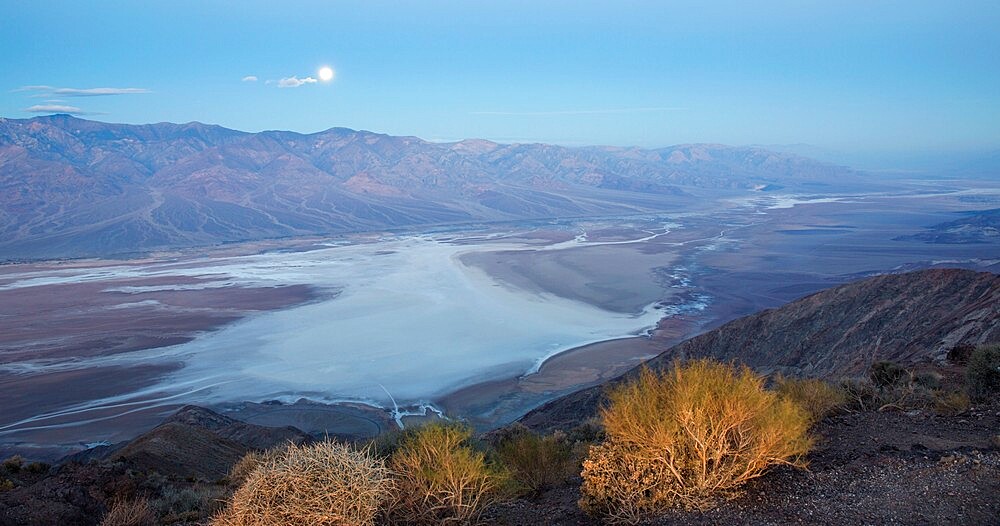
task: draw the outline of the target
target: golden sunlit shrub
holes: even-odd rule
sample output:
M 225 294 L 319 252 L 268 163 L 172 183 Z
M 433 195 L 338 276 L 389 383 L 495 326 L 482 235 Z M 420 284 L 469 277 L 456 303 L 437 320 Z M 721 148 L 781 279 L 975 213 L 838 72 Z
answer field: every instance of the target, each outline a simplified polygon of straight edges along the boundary
M 497 458 L 509 471 L 522 494 L 535 494 L 545 488 L 555 486 L 564 482 L 578 470 L 578 460 L 574 456 L 573 446 L 569 441 L 565 433 L 557 432 L 543 437 L 522 426 L 515 425 L 499 441 L 496 447 Z
M 245 455 L 231 468 L 227 477 L 229 483 L 235 486 L 241 485 L 252 472 L 260 465 L 267 462 L 272 461 L 284 453 L 285 446 L 278 447 L 263 451 L 254 450 L 249 452 Z
M 155 514 L 147 500 L 143 499 L 137 500 L 119 500 L 114 502 L 109 511 L 101 521 L 100 526 L 153 526 L 157 523 Z
M 373 524 L 389 494 L 391 481 L 384 462 L 366 450 L 358 450 L 343 444 L 332 442 L 322 442 L 303 446 L 289 444 L 278 454 L 261 459 L 234 494 L 225 509 L 212 519 L 212 526 L 317 526 L 366 525 Z
M 780 375 L 775 378 L 776 391 L 781 397 L 791 400 L 799 405 L 809 413 L 814 421 L 822 420 L 826 416 L 843 407 L 847 401 L 847 394 L 844 389 L 819 379 L 804 379 L 788 378 Z
M 764 389 L 763 379 L 744 366 L 739 368 L 707 360 L 698 360 L 682 364 L 676 362 L 671 370 L 659 374 L 644 368 L 637 379 L 619 385 L 608 392 L 609 403 L 600 411 L 608 438 L 605 443 L 592 447 L 584 463 L 581 507 L 589 513 L 602 516 L 614 523 L 636 523 L 645 516 L 676 506 L 703 507 L 778 463 L 804 467 L 804 456 L 812 444 L 807 432 L 811 421 L 808 413 L 796 403 Z
M 474 522 L 486 507 L 498 500 L 502 489 L 507 483 L 505 473 L 487 464 L 484 454 L 470 447 L 471 429 L 455 424 L 431 423 L 403 436 L 398 448 L 391 457 L 389 466 L 395 481 L 392 500 L 388 507 L 390 521 L 403 524 L 464 524 Z

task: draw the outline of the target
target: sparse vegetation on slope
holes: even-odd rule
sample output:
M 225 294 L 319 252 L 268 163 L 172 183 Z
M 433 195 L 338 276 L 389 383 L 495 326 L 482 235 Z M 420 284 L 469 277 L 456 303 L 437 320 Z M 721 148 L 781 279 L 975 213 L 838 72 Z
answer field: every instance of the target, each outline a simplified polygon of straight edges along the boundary
M 475 521 L 484 509 L 499 498 L 501 490 L 506 484 L 507 474 L 487 464 L 484 454 L 469 446 L 472 430 L 460 425 L 435 423 L 426 425 L 413 432 L 404 435 L 398 448 L 391 457 L 389 465 L 395 480 L 392 499 L 388 509 L 391 522 L 403 524 L 467 524 Z
M 775 380 L 776 391 L 779 395 L 796 403 L 806 410 L 814 421 L 820 420 L 844 406 L 847 400 L 847 394 L 843 389 L 819 379 L 801 379 L 784 377 L 779 375 Z
M 157 523 L 154 511 L 147 500 L 143 499 L 137 499 L 135 500 L 119 500 L 114 502 L 109 511 L 101 521 L 100 526 L 152 526 Z
M 499 441 L 496 447 L 497 458 L 509 470 L 520 491 L 527 494 L 536 494 L 542 490 L 563 483 L 572 475 L 579 472 L 579 459 L 575 454 L 573 445 L 565 433 L 557 432 L 543 436 L 534 433 L 521 425 L 515 425 Z
M 969 394 L 973 399 L 982 401 L 1000 395 L 1000 344 L 981 346 L 970 354 L 967 369 L 967 387 Z
M 739 368 L 707 360 L 699 360 L 684 364 L 676 363 L 670 371 L 658 373 L 645 368 L 636 380 L 619 385 L 609 393 L 609 403 L 601 412 L 608 441 L 592 448 L 584 464 L 581 506 L 589 513 L 604 516 L 612 522 L 635 523 L 647 515 L 678 506 L 701 507 L 749 480 L 759 476 L 769 467 L 778 464 L 804 465 L 803 457 L 812 445 L 807 433 L 810 415 L 794 402 L 764 389 L 763 378 L 744 367 Z

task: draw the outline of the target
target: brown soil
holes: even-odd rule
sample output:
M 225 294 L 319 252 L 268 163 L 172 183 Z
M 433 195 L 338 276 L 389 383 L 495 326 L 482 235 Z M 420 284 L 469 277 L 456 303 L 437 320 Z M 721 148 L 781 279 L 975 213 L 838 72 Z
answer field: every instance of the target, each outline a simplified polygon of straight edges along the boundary
M 995 441 L 1000 429 L 1000 403 L 976 408 L 959 416 L 939 416 L 930 411 L 853 413 L 829 418 L 817 425 L 818 444 L 810 456 L 809 470 L 776 469 L 749 484 L 741 494 L 706 511 L 675 511 L 650 520 L 649 524 L 901 524 L 1000 524 L 1000 451 Z M 576 504 L 580 496 L 578 479 L 544 493 L 534 500 L 516 500 L 496 507 L 487 514 L 487 525 L 557 525 L 602 524 L 581 512 Z

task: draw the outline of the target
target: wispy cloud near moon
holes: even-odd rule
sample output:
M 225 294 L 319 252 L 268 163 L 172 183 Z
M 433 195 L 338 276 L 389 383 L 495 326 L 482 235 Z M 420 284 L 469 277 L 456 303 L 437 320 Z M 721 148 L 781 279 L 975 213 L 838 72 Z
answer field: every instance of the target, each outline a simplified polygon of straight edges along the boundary
M 242 78 L 243 83 L 244 82 L 256 82 L 258 81 L 258 77 L 253 75 L 249 75 Z
M 642 107 L 638 108 L 596 109 L 566 110 L 544 111 L 478 111 L 470 112 L 471 115 L 519 116 L 544 116 L 567 115 L 589 115 L 612 114 L 641 113 L 647 113 L 677 111 L 682 111 L 686 109 L 681 107 Z
M 292 77 L 283 78 L 277 82 L 277 86 L 280 88 L 296 88 L 306 84 L 318 83 L 318 80 L 312 77 L 299 78 L 293 75 Z
M 87 88 L 56 87 L 44 85 L 25 86 L 15 91 L 32 91 L 38 93 L 34 96 L 43 97 L 48 97 L 53 95 L 73 97 L 85 97 L 100 96 L 142 94 L 150 93 L 151 91 L 145 88 L 121 88 L 109 87 Z

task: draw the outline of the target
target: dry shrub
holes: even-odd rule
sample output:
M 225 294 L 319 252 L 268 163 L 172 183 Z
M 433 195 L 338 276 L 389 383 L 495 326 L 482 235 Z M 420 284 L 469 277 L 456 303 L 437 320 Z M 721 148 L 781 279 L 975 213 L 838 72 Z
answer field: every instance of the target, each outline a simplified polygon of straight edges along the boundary
M 973 400 L 982 401 L 1000 395 L 1000 345 L 995 344 L 976 348 L 971 354 L 969 358 L 966 373 L 967 387 L 968 393 Z
M 851 411 L 902 411 L 914 409 L 925 409 L 934 405 L 936 397 L 936 391 L 917 383 L 915 378 L 885 386 L 879 386 L 867 379 L 845 379 L 840 385 L 847 398 L 844 408 Z
M 201 522 L 202 520 L 210 517 L 222 507 L 228 492 L 226 487 L 218 484 L 198 484 L 191 487 L 180 487 L 169 485 L 161 488 L 160 493 L 156 498 L 151 500 L 151 505 L 161 518 L 161 522 L 165 524 Z
M 143 499 L 137 500 L 119 500 L 114 502 L 109 511 L 101 521 L 100 526 L 152 526 L 157 523 L 155 513 L 147 500 Z
M 246 479 L 259 465 L 272 461 L 282 455 L 286 449 L 283 445 L 269 450 L 261 451 L 255 450 L 249 452 L 245 455 L 231 468 L 227 477 L 229 483 L 235 486 L 241 485 Z
M 778 464 L 801 466 L 812 442 L 807 433 L 811 419 L 804 409 L 793 402 L 764 389 L 762 378 L 745 367 L 738 368 L 708 360 L 699 360 L 682 364 L 676 362 L 672 370 L 660 374 L 644 369 L 636 380 L 624 383 L 611 390 L 608 404 L 601 412 L 607 434 L 606 443 L 591 448 L 588 459 L 584 462 L 581 507 L 589 513 L 604 516 L 614 523 L 636 523 L 645 516 L 674 506 L 704 507 L 717 497 L 726 495 L 745 482 L 761 475 L 768 467 Z
M 523 426 L 514 426 L 499 442 L 496 448 L 497 456 L 502 464 L 509 470 L 521 493 L 536 494 L 543 489 L 561 484 L 576 472 L 579 466 L 578 461 L 574 456 L 573 446 L 565 433 L 558 432 L 545 436 L 539 436 Z
M 793 401 L 806 410 L 812 417 L 814 421 L 818 421 L 830 414 L 843 407 L 847 401 L 847 393 L 841 388 L 819 379 L 802 379 L 788 378 L 780 375 L 775 378 L 776 391 L 782 397 Z
M 869 371 L 869 377 L 876 386 L 883 388 L 892 386 L 903 382 L 908 378 L 909 374 L 907 370 L 901 366 L 893 362 L 887 361 L 880 361 L 873 364 Z
M 944 379 L 943 375 L 935 371 L 922 371 L 914 374 L 913 381 L 914 384 L 920 387 L 931 390 L 936 390 L 941 388 Z
M 365 525 L 372 524 L 388 494 L 391 482 L 383 461 L 375 457 L 366 450 L 357 450 L 347 445 L 331 442 L 321 442 L 302 446 L 290 444 L 278 454 L 262 460 L 236 491 L 226 508 L 212 519 L 213 526 L 304 526 Z
M 970 406 L 970 398 L 965 392 L 943 392 L 938 394 L 935 398 L 934 409 L 939 414 L 947 416 L 956 416 L 969 410 Z
M 487 464 L 484 454 L 471 448 L 469 443 L 472 433 L 469 428 L 453 424 L 432 423 L 405 435 L 389 462 L 395 481 L 392 502 L 389 507 L 389 520 L 396 523 L 411 524 L 464 524 L 474 522 L 483 510 L 499 498 L 501 488 L 506 484 L 506 474 Z
M 24 465 L 24 459 L 19 455 L 14 455 L 2 461 L 2 466 L 7 472 L 12 473 L 18 473 Z

